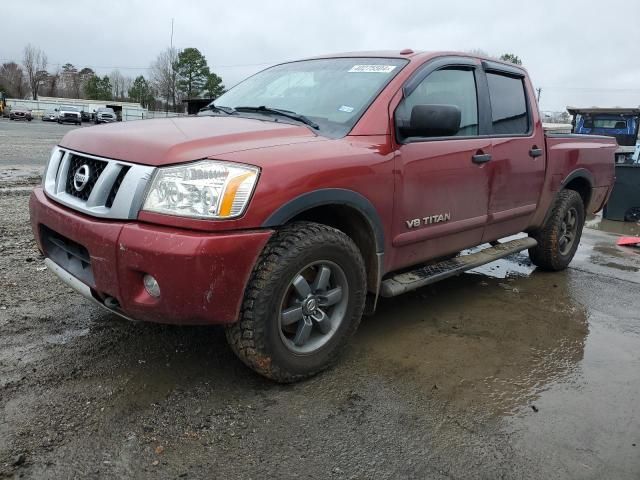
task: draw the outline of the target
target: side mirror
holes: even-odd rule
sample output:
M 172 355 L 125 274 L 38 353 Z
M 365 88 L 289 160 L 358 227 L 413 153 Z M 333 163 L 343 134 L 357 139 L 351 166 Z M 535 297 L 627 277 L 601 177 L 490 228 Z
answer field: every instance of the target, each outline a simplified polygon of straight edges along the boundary
M 57 112 L 58 110 L 58 108 L 56 108 L 53 110 Z
M 405 127 L 403 133 L 407 136 L 430 137 L 453 136 L 459 132 L 461 121 L 461 112 L 460 108 L 454 105 L 447 105 L 429 104 L 427 105 L 415 105 L 412 109 L 408 128 Z

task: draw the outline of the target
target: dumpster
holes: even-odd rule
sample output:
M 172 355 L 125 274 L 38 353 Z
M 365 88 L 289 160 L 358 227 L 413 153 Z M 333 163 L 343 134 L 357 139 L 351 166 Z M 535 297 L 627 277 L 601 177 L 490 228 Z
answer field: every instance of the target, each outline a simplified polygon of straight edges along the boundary
M 609 220 L 624 221 L 640 221 L 640 164 L 617 164 L 615 168 L 616 181 L 612 192 L 603 212 L 603 217 Z

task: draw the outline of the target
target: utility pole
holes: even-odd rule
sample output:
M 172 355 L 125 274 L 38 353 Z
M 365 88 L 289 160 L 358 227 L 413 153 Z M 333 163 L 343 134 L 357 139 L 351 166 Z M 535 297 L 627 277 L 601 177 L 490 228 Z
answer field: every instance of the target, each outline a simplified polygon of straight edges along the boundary
M 538 88 L 536 89 L 537 93 L 537 100 L 538 104 L 540 102 L 540 98 L 542 90 L 542 88 Z
M 169 99 L 172 95 L 171 94 L 172 86 L 171 84 L 174 80 L 174 67 L 172 59 L 173 49 L 173 45 L 174 23 L 174 18 L 172 18 L 171 21 L 170 47 L 169 54 L 169 59 L 171 62 L 171 82 L 169 82 L 167 86 L 168 90 L 167 95 L 166 107 L 165 112 L 168 118 L 169 104 Z M 174 111 L 175 109 L 175 101 L 174 103 Z

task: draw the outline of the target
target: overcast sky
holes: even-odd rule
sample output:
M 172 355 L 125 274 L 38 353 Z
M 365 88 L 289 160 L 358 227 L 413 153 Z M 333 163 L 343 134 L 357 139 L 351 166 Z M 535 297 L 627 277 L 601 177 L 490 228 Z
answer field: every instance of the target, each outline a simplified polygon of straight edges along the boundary
M 50 70 L 69 62 L 80 68 L 90 66 L 103 75 L 117 67 L 126 75 L 146 74 L 150 62 L 170 43 L 171 19 L 175 19 L 173 42 L 177 48 L 196 47 L 204 53 L 212 70 L 219 74 L 227 87 L 272 63 L 326 53 L 363 50 L 412 48 L 416 50 L 483 50 L 495 56 L 511 51 L 522 59 L 537 87 L 542 87 L 541 106 L 542 110 L 562 110 L 566 105 L 589 106 L 640 106 L 640 44 L 637 33 L 640 16 L 640 1 L 615 3 L 598 0 L 476 1 L 383 0 L 237 0 L 233 1 L 193 0 L 117 0 L 101 1 L 59 0 L 1 1 L 0 61 L 21 61 L 24 45 L 30 42 L 48 54 Z

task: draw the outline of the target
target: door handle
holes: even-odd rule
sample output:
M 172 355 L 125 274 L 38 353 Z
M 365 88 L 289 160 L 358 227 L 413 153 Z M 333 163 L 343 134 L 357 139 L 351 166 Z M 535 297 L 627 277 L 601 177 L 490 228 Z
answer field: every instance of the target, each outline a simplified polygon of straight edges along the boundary
M 541 156 L 543 155 L 543 151 L 542 149 L 535 146 L 533 148 L 529 150 L 529 154 L 532 158 L 536 158 Z
M 472 162 L 477 164 L 481 164 L 489 162 L 492 158 L 493 157 L 489 154 L 480 154 L 480 153 L 472 156 Z

